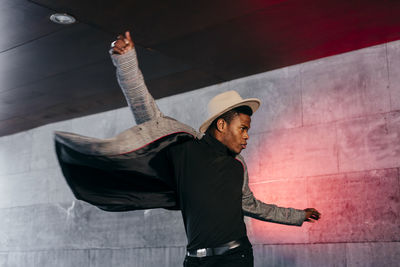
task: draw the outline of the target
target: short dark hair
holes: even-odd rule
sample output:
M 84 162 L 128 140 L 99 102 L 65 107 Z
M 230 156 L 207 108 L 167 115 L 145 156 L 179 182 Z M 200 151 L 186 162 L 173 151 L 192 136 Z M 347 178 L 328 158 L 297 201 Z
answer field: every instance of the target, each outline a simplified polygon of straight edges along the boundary
M 250 116 L 252 116 L 253 112 L 251 108 L 248 106 L 239 106 L 224 113 L 215 119 L 210 125 L 206 131 L 206 133 L 213 135 L 215 130 L 217 129 L 217 122 L 219 119 L 223 119 L 225 121 L 229 124 L 232 120 L 232 119 L 240 114 L 244 114 Z

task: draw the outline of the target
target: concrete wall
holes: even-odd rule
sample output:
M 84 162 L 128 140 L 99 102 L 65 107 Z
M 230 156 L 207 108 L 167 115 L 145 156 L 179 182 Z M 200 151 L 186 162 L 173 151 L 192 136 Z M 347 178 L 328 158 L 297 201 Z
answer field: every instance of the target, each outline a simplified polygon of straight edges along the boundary
M 249 147 L 243 152 L 249 167 L 251 188 L 260 200 L 298 208 L 314 207 L 322 212 L 322 219 L 316 224 L 305 223 L 303 227 L 292 227 L 246 219 L 249 235 L 254 245 L 256 266 L 398 266 L 400 258 L 400 45 L 399 41 L 260 74 L 159 100 L 158 104 L 165 113 L 197 128 L 206 117 L 205 107 L 210 98 L 220 92 L 235 88 L 243 97 L 257 97 L 262 99 L 263 105 L 253 117 Z M 182 266 L 186 241 L 180 213 L 160 209 L 120 213 L 108 213 L 74 199 L 62 177 L 55 158 L 52 137 L 52 130 L 64 130 L 97 137 L 109 137 L 133 125 L 133 119 L 128 109 L 125 108 L 95 115 L 48 125 L 25 132 L 0 138 L 0 266 L 86 266 L 90 267 L 129 266 Z

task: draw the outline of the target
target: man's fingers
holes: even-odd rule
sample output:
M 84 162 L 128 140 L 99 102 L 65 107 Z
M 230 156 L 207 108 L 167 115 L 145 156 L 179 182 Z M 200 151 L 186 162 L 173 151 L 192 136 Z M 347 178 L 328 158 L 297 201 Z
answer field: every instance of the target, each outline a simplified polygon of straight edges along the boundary
M 315 214 L 319 216 L 321 216 L 321 213 L 316 210 L 317 209 L 312 208 L 308 208 L 304 210 L 307 212 L 311 212 L 311 214 Z
M 133 49 L 134 45 L 131 38 L 130 33 L 131 32 L 127 31 L 122 35 L 123 34 L 118 35 L 115 41 L 113 43 L 112 41 L 111 47 L 115 53 L 122 54 L 123 54 Z
M 118 53 L 119 54 L 123 54 L 124 53 L 123 49 L 122 49 L 118 47 L 114 47 L 113 50 L 113 51 Z
M 116 53 L 119 54 L 123 55 L 121 54 L 124 54 L 130 50 L 126 48 L 122 48 L 115 46 L 111 49 Z
M 319 220 L 319 216 L 313 215 L 311 215 L 310 218 L 317 220 Z
M 314 219 L 318 220 L 320 217 L 320 213 L 316 212 L 313 212 L 310 217 L 312 217 Z
M 118 39 L 118 40 L 114 42 L 114 47 L 119 47 L 117 48 L 123 49 L 126 45 L 125 41 L 123 40 L 125 39 Z
M 115 44 L 119 46 L 120 47 L 124 47 L 128 45 L 130 45 L 130 41 L 122 35 L 118 35 L 117 37 L 117 41 L 116 39 Z
M 126 31 L 125 33 L 125 37 L 130 43 L 134 43 L 133 42 L 131 38 L 130 32 L 128 31 Z

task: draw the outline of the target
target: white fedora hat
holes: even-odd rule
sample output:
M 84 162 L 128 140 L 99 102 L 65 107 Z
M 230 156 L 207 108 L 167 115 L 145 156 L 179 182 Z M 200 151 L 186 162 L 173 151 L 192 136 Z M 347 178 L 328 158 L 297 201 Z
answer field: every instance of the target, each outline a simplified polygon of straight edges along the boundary
M 214 120 L 226 112 L 237 107 L 242 106 L 247 106 L 251 108 L 253 113 L 260 107 L 261 101 L 256 98 L 252 98 L 244 99 L 235 91 L 231 90 L 217 95 L 209 101 L 208 106 L 208 112 L 209 116 L 207 120 L 201 125 L 199 129 L 201 133 L 205 132 Z

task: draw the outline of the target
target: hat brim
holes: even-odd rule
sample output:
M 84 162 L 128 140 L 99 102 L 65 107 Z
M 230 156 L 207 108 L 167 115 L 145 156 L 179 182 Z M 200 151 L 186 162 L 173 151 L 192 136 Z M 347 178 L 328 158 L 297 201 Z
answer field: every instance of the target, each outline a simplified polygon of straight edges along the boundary
M 259 99 L 255 98 L 248 98 L 235 104 L 228 107 L 216 114 L 210 117 L 200 126 L 199 131 L 203 134 L 208 128 L 214 120 L 226 112 L 240 106 L 247 106 L 251 108 L 253 113 L 254 114 L 260 106 L 261 102 Z

